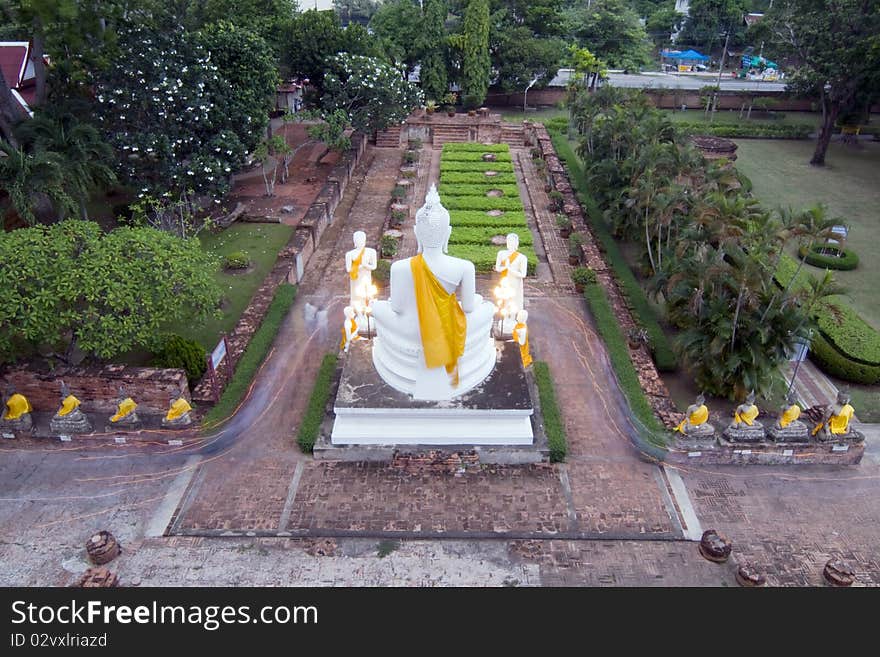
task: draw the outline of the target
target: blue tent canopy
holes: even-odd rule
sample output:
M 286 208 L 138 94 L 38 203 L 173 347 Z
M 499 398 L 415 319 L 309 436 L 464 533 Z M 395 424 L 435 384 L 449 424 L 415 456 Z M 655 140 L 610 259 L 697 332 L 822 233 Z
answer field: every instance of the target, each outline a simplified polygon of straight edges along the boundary
M 710 57 L 702 54 L 694 50 L 690 49 L 685 51 L 662 51 L 660 55 L 664 58 L 687 61 L 706 61 L 710 59 Z

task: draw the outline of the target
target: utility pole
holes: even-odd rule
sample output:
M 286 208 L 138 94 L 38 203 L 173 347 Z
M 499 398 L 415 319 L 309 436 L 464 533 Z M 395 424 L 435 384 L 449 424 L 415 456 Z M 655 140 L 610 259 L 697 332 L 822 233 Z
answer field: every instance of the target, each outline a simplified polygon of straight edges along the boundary
M 712 106 L 712 112 L 709 118 L 711 123 L 712 122 L 717 105 L 717 101 L 720 90 L 720 86 L 724 63 L 726 58 L 728 48 L 730 33 L 730 28 L 728 25 L 721 59 L 719 65 L 719 70 L 715 88 Z

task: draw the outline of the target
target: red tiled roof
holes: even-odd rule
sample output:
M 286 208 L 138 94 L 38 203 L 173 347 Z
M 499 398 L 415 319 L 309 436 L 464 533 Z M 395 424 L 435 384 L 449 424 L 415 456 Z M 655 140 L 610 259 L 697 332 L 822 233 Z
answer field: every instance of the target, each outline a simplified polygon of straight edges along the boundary
M 22 83 L 28 57 L 29 49 L 29 42 L 0 42 L 0 68 L 6 81 L 10 88 L 18 88 Z

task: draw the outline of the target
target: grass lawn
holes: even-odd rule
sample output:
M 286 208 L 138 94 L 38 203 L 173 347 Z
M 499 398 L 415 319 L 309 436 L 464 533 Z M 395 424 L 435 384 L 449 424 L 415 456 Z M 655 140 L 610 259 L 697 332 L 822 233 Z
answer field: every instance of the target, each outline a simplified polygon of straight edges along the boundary
M 526 119 L 531 121 L 542 122 L 559 117 L 568 117 L 568 110 L 556 107 L 549 107 L 525 112 L 512 107 L 506 107 L 502 108 L 493 108 L 493 110 L 501 113 L 503 121 L 519 123 Z
M 221 333 L 231 331 L 255 292 L 273 266 L 279 252 L 287 242 L 294 230 L 291 226 L 276 224 L 236 223 L 227 229 L 213 234 L 202 234 L 199 238 L 204 249 L 215 254 L 221 262 L 223 257 L 235 251 L 247 251 L 254 265 L 244 274 L 230 274 L 220 269 L 215 276 L 223 295 L 223 307 L 219 317 L 209 317 L 197 328 L 188 324 L 167 326 L 167 330 L 198 341 L 210 352 L 216 344 Z
M 816 144 L 812 141 L 768 140 L 736 140 L 739 145 L 736 167 L 753 181 L 753 194 L 767 207 L 786 206 L 800 209 L 821 201 L 827 204 L 832 217 L 842 216 L 850 227 L 847 245 L 859 254 L 860 264 L 854 271 L 835 271 L 836 280 L 849 289 L 848 297 L 853 307 L 875 328 L 880 328 L 880 293 L 876 287 L 880 276 L 880 255 L 875 247 L 880 239 L 880 224 L 877 212 L 880 205 L 880 143 L 862 142 L 862 149 L 832 143 L 829 148 L 826 167 L 822 168 L 811 167 L 808 163 Z M 822 274 L 821 270 L 805 264 L 804 269 L 815 275 Z
M 806 124 L 818 127 L 822 114 L 809 112 L 783 112 L 775 115 L 782 118 L 755 118 L 756 110 L 753 109 L 753 118 L 748 119 L 740 118 L 740 111 L 736 110 L 720 110 L 715 112 L 711 122 L 717 124 L 785 125 Z M 703 110 L 690 109 L 685 111 L 664 110 L 666 114 L 673 122 L 704 123 L 710 123 Z

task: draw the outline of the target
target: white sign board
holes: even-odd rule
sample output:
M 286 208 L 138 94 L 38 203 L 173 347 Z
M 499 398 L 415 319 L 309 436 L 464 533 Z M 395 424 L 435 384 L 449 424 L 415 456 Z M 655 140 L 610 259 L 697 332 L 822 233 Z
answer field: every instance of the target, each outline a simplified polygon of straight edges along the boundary
M 211 357 L 212 366 L 216 369 L 226 356 L 226 343 L 225 339 L 221 339 L 220 341 L 212 352 Z

